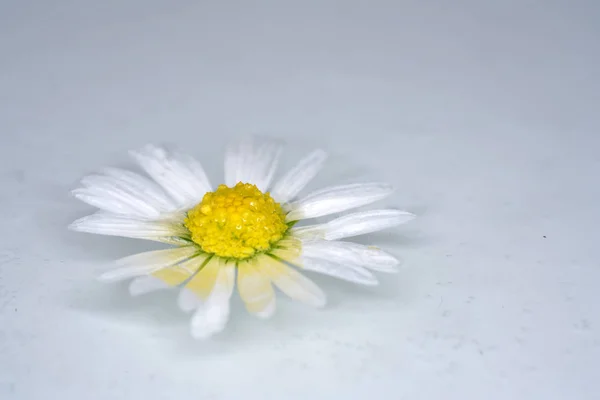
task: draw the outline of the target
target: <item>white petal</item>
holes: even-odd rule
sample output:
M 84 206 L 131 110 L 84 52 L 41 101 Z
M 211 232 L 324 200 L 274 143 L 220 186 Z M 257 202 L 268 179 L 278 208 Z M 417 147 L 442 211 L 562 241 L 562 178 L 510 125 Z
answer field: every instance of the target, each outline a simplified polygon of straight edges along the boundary
M 288 237 L 278 242 L 276 247 L 269 252 L 270 254 L 283 261 L 288 263 L 292 263 L 300 257 L 302 253 L 302 240 L 292 237 Z
M 218 276 L 212 291 L 207 299 L 198 308 L 191 321 L 191 333 L 194 338 L 199 339 L 205 339 L 213 335 L 222 331 L 225 327 L 229 318 L 230 310 L 230 300 L 233 290 L 235 282 L 235 268 L 234 264 L 228 264 L 221 267 L 219 271 Z
M 286 203 L 293 199 L 317 174 L 327 159 L 327 153 L 319 149 L 312 152 L 304 158 L 291 170 L 282 178 L 278 182 L 271 191 L 272 196 L 278 203 Z
M 202 300 L 191 291 L 186 288 L 182 288 L 178 296 L 177 303 L 179 308 L 183 311 L 187 313 L 197 309 L 200 304 L 201 304 Z
M 247 137 L 235 144 L 228 147 L 225 156 L 225 184 L 231 187 L 239 182 L 255 184 L 262 192 L 267 191 L 270 185 L 276 169 L 282 149 L 282 144 L 278 141 L 272 139 L 259 137 Z
M 169 197 L 161 187 L 154 182 L 134 172 L 116 168 L 105 168 L 104 173 L 108 176 L 112 177 L 143 197 L 147 202 L 162 212 L 167 212 L 174 211 L 177 207 L 173 200 Z
M 173 242 L 172 238 L 188 237 L 189 233 L 182 223 L 184 221 L 178 222 L 163 220 L 151 221 L 139 218 L 118 215 L 101 212 L 100 212 L 81 218 L 73 222 L 69 227 L 71 230 L 96 234 L 151 240 L 170 243 Z
M 303 257 L 302 262 L 302 268 L 308 270 L 331 276 L 337 278 L 360 284 L 373 286 L 378 284 L 378 280 L 374 275 L 364 268 L 360 266 L 351 264 L 343 265 L 338 264 L 325 260 L 307 257 Z
M 238 264 L 237 286 L 238 291 L 245 305 L 247 311 L 262 318 L 269 318 L 275 311 L 275 294 L 269 277 L 256 268 L 253 261 Z
M 318 240 L 305 242 L 302 246 L 302 252 L 305 257 L 320 259 L 343 265 L 356 265 L 382 272 L 397 272 L 397 267 L 400 263 L 395 257 L 373 246 L 367 246 L 351 242 L 333 241 Z
M 136 207 L 135 202 L 122 196 L 122 193 L 115 191 L 101 193 L 97 190 L 80 189 L 76 189 L 72 191 L 73 196 L 79 200 L 107 212 L 115 214 L 119 214 L 141 218 L 158 219 L 160 213 L 155 209 L 149 208 L 147 204 L 138 203 L 139 207 Z
M 167 195 L 162 188 L 152 181 L 134 172 L 116 168 L 105 168 L 102 175 L 90 175 L 83 178 L 81 182 L 86 189 L 100 188 L 105 189 L 111 189 L 115 187 L 124 190 L 151 205 L 155 208 L 165 212 L 174 209 L 175 203 Z
M 198 271 L 204 264 L 209 255 L 205 253 L 199 253 L 189 259 L 174 265 L 154 271 L 151 276 L 143 276 L 136 278 L 130 283 L 129 289 L 131 296 L 136 296 L 158 290 L 175 287 L 182 284 Z
M 289 205 L 290 212 L 286 218 L 289 221 L 293 221 L 310 218 L 314 218 L 335 213 L 344 211 L 366 205 L 382 199 L 392 193 L 393 189 L 390 185 L 383 183 L 368 183 L 366 184 L 354 184 L 338 186 L 324 189 L 314 192 L 302 199 Z
M 153 145 L 148 145 L 139 150 L 130 152 L 132 156 L 149 175 L 166 190 L 180 208 L 188 208 L 198 203 L 206 192 L 211 190 L 210 184 L 202 167 L 195 159 L 188 155 L 169 151 L 164 148 Z
M 258 317 L 262 319 L 268 319 L 272 317 L 275 313 L 276 309 L 276 298 L 274 295 L 270 300 L 270 301 L 263 310 L 256 313 L 254 314 Z
M 82 183 L 85 187 L 76 189 L 71 193 L 78 199 L 102 210 L 117 214 L 132 216 L 149 219 L 157 219 L 161 214 L 161 210 L 153 204 L 151 198 L 145 198 L 144 193 L 122 181 L 113 177 L 96 175 L 91 175 L 83 179 Z
M 326 296 L 320 288 L 310 280 L 301 274 L 286 265 L 267 256 L 263 256 L 259 261 L 261 271 L 269 276 L 271 280 L 280 290 L 293 299 L 314 307 L 323 307 L 326 303 Z
M 311 240 L 315 239 L 336 240 L 347 237 L 357 236 L 382 230 L 405 223 L 415 218 L 414 214 L 405 211 L 393 210 L 373 210 L 369 211 L 355 213 L 343 216 L 333 220 L 325 224 L 294 228 L 292 230 L 293 235 L 302 240 Z
M 105 272 L 98 279 L 105 281 L 114 281 L 126 279 L 137 276 L 149 274 L 160 269 L 174 265 L 192 257 L 198 253 L 198 248 L 195 246 L 187 246 L 146 252 L 137 254 L 120 259 L 114 262 L 121 267 Z
M 185 312 L 189 312 L 197 308 L 204 301 L 209 297 L 216 283 L 220 269 L 225 266 L 225 261 L 218 257 L 212 257 L 202 268 L 202 269 L 191 278 L 180 292 L 178 299 L 178 304 L 181 310 Z

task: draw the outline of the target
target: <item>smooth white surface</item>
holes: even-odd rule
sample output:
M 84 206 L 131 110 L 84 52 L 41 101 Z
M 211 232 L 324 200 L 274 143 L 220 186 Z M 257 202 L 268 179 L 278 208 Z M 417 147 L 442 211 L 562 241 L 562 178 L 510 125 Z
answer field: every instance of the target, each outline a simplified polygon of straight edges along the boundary
M 0 198 L 0 399 L 510 399 L 597 399 L 600 392 L 599 244 L 600 164 L 598 49 L 600 11 L 595 1 L 287 1 L 254 2 L 33 0 L 0 2 L 0 170 L 2 186 Z M 125 166 L 127 150 L 152 142 L 173 142 L 200 158 L 213 184 L 222 179 L 223 144 L 232 136 L 247 133 L 268 133 L 307 147 L 318 143 L 340 155 L 327 164 L 353 178 L 349 160 L 399 188 L 394 203 L 421 216 L 398 230 L 363 238 L 403 258 L 405 267 L 397 276 L 377 275 L 384 282 L 377 288 L 362 288 L 325 278 L 315 278 L 329 295 L 329 307 L 319 311 L 281 300 L 272 321 L 255 320 L 234 301 L 232 320 L 223 334 L 210 342 L 195 342 L 189 335 L 189 316 L 177 309 L 175 291 L 130 298 L 126 284 L 102 284 L 93 280 L 99 263 L 158 246 L 153 243 L 67 232 L 66 225 L 92 209 L 68 196 L 79 178 L 104 166 Z M 303 155 L 296 144 L 283 155 L 289 168 Z

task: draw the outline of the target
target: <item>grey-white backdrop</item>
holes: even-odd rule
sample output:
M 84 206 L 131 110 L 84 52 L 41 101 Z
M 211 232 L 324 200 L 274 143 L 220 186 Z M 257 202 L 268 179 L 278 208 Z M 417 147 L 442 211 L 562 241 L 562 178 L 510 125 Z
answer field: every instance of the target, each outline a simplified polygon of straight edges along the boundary
M 598 82 L 600 7 L 593 1 L 524 0 L 518 1 L 359 1 L 25 0 L 0 2 L 0 323 L 0 398 L 5 399 L 481 399 L 596 399 L 600 390 L 596 372 L 600 369 L 598 228 L 600 224 Z M 125 285 L 105 285 L 95 282 L 96 264 L 153 246 L 135 241 L 66 232 L 66 224 L 92 210 L 68 196 L 80 177 L 103 166 L 127 164 L 126 150 L 151 142 L 173 142 L 200 158 L 215 183 L 222 172 L 222 149 L 228 139 L 244 133 L 268 133 L 292 142 L 285 163 L 294 163 L 302 150 L 321 145 L 336 155 L 322 182 L 363 170 L 398 187 L 393 203 L 420 215 L 418 219 L 396 230 L 360 240 L 377 242 L 406 261 L 398 276 L 383 276 L 380 288 L 366 289 L 317 277 L 330 297 L 329 307 L 319 312 L 285 301 L 272 321 L 256 321 L 237 307 L 226 333 L 209 342 L 195 342 L 188 336 L 188 317 L 177 310 L 174 292 L 129 299 Z

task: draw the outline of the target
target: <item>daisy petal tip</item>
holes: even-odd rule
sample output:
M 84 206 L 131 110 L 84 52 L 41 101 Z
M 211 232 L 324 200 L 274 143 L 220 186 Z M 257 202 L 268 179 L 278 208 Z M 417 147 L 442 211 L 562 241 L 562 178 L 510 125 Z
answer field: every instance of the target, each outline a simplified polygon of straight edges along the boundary
M 380 263 L 377 268 L 371 268 L 380 272 L 389 273 L 398 273 L 400 270 L 402 266 L 402 261 L 394 256 L 388 255 L 387 256 L 384 263 Z
M 360 277 L 360 279 L 353 280 L 349 280 L 349 282 L 359 285 L 363 286 L 372 287 L 379 286 L 380 283 L 378 279 L 372 272 L 368 271 L 367 270 L 365 275 Z
M 118 270 L 110 270 L 99 274 L 96 278 L 97 281 L 105 283 L 109 283 L 121 280 L 121 276 L 122 275 L 118 274 Z
M 193 321 L 192 321 L 190 325 L 190 334 L 194 340 L 207 340 L 214 336 L 215 332 L 205 329 L 205 327 Z
M 128 288 L 130 296 L 137 297 L 161 289 L 165 289 L 169 287 L 165 282 L 153 276 L 141 276 L 131 281 Z
M 402 210 L 390 210 L 389 216 L 388 217 L 391 222 L 393 222 L 393 225 L 401 225 L 409 222 L 417 218 L 417 215 L 408 211 Z
M 319 309 L 324 309 L 327 305 L 327 299 L 324 295 L 322 298 L 316 301 L 312 304 L 314 308 Z
M 193 338 L 199 340 L 205 340 L 223 331 L 228 321 L 229 315 L 229 308 L 227 307 L 209 310 L 204 310 L 200 308 L 192 318 L 190 324 L 190 333 Z
M 132 297 L 138 297 L 146 293 L 138 288 L 134 285 L 131 285 L 134 283 L 132 282 L 128 288 L 129 295 Z
M 255 313 L 255 314 L 258 318 L 266 320 L 269 319 L 275 314 L 276 308 L 275 302 L 271 302 L 265 309 L 259 312 Z
M 190 328 L 190 333 L 193 339 L 202 341 L 211 339 L 216 335 L 220 333 L 224 330 L 224 326 L 214 327 L 207 326 L 206 324 L 200 322 L 196 322 L 192 321 Z
M 148 143 L 146 144 L 134 149 L 129 149 L 128 153 L 132 158 L 136 160 L 151 156 L 159 156 L 159 157 L 163 154 L 164 150 L 160 147 L 152 143 Z
M 200 304 L 200 300 L 194 293 L 189 290 L 185 288 L 181 290 L 177 300 L 178 307 L 184 312 L 187 313 L 194 311 L 198 306 Z
M 390 264 L 390 268 L 395 272 L 399 272 L 401 268 L 405 267 L 404 266 L 404 262 L 403 259 L 395 257 L 392 257 L 394 262 Z
M 85 221 L 86 217 L 82 217 L 70 223 L 67 227 L 68 230 L 77 231 L 81 231 L 82 226 Z
M 90 232 L 90 218 L 92 218 L 94 214 L 82 217 L 74 221 L 67 226 L 67 229 L 72 231 L 81 232 L 92 233 L 94 232 Z
M 398 213 L 401 213 L 406 219 L 406 221 L 409 221 L 416 218 L 417 216 L 416 214 L 406 211 L 401 211 Z
M 314 295 L 310 300 L 311 301 L 305 301 L 305 304 L 307 304 L 311 306 L 316 309 L 323 309 L 327 306 L 328 302 L 328 298 L 325 292 L 320 289 L 319 288 L 319 292 Z
M 387 268 L 380 268 L 376 271 L 383 273 L 393 274 L 397 274 L 399 273 L 401 268 L 401 264 L 397 263 L 399 264 L 388 265 Z
M 366 281 L 362 282 L 363 285 L 368 286 L 379 286 L 380 284 L 379 280 L 378 279 L 374 277 L 373 279 Z

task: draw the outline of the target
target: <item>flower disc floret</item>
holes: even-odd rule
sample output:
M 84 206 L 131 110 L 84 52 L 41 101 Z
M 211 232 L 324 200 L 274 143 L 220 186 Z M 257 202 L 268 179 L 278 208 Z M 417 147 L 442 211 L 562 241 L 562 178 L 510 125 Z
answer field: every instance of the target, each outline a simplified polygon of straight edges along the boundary
M 261 192 L 255 185 L 241 182 L 232 187 L 221 185 L 213 192 L 206 193 L 200 203 L 188 212 L 184 224 L 190 232 L 192 240 L 201 247 L 204 252 L 225 258 L 245 259 L 269 250 L 277 242 L 282 239 L 288 227 L 285 221 L 285 215 L 280 204 L 274 201 L 270 194 Z

